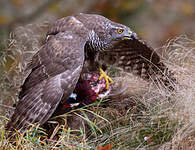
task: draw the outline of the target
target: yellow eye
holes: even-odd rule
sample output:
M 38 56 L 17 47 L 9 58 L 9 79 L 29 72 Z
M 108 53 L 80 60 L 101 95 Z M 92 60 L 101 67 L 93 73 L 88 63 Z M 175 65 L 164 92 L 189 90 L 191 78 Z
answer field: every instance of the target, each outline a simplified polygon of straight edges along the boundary
M 119 29 L 116 31 L 120 34 L 123 33 L 124 30 L 123 29 Z

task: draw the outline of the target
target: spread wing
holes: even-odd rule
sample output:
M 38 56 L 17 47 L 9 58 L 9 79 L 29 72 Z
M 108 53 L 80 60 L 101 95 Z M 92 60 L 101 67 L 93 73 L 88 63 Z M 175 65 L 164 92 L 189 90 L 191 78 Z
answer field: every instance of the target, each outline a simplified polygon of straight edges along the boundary
M 144 79 L 150 79 L 154 80 L 158 84 L 164 85 L 164 86 L 169 88 L 172 89 L 173 84 L 171 83 L 175 82 L 175 79 L 173 75 L 168 69 L 161 61 L 160 57 L 159 56 L 154 50 L 154 49 L 147 45 L 147 43 L 136 36 L 131 39 L 122 40 L 117 42 L 113 44 L 113 48 L 110 50 L 100 54 L 99 58 L 103 60 L 104 60 L 104 62 L 124 69 L 125 71 L 130 72 L 134 74 L 139 76 Z
M 16 107 L 15 111 L 10 121 L 7 126 L 9 128 L 24 129 L 28 127 L 29 123 L 33 123 L 37 122 L 42 124 L 48 120 L 48 119 L 53 113 L 62 98 L 63 97 L 67 98 L 71 94 L 74 89 L 80 75 L 82 68 L 84 60 L 84 47 L 86 40 L 82 38 L 78 35 L 71 32 L 61 32 L 50 36 L 47 42 L 43 45 L 39 51 L 33 58 L 31 62 L 27 68 L 32 70 L 28 77 L 26 79 L 22 87 L 22 89 L 19 95 L 19 102 Z

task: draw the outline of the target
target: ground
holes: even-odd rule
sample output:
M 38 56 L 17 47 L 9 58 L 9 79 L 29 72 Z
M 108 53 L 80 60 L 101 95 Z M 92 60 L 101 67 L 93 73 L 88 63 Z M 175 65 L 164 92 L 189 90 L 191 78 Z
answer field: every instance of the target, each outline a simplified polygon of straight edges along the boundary
M 73 149 L 97 149 L 97 147 L 112 143 L 113 149 L 168 149 L 180 149 L 187 150 L 195 148 L 195 71 L 195 42 L 184 35 L 169 40 L 161 49 L 165 64 L 172 70 L 173 70 L 178 81 L 178 84 L 174 92 L 166 91 L 160 87 L 157 88 L 153 83 L 149 83 L 131 75 L 111 67 L 109 69 L 109 74 L 113 79 L 115 83 L 111 97 L 84 108 L 68 113 L 60 118 L 64 118 L 64 124 L 56 126 L 56 128 L 49 138 L 44 134 L 45 131 L 35 126 L 28 131 L 22 134 L 16 132 L 15 144 L 5 136 L 6 132 L 4 127 L 7 121 L 8 112 L 4 113 L 9 108 L 2 109 L 0 123 L 0 147 L 4 149 L 58 149 L 62 148 Z M 26 43 L 16 36 L 8 42 L 8 46 L 1 60 L 1 64 L 4 68 L 2 73 L 0 86 L 1 90 L 1 98 L 2 106 L 11 106 L 17 99 L 17 94 L 20 86 L 27 73 L 23 71 L 28 60 L 41 44 L 42 38 L 37 34 L 33 34 L 30 39 L 25 37 L 33 32 L 22 31 L 26 34 L 20 34 L 20 38 L 25 39 Z M 55 135 L 58 135 L 58 140 Z M 29 132 L 33 130 L 35 132 Z

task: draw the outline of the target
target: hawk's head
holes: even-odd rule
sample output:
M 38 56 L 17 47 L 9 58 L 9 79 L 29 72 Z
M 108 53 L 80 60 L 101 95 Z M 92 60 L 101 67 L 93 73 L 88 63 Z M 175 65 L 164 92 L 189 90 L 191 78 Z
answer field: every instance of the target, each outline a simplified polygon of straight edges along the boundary
M 90 48 L 96 51 L 100 51 L 104 50 L 109 49 L 113 46 L 113 42 L 114 43 L 121 40 L 129 39 L 133 39 L 136 35 L 136 33 L 132 32 L 131 29 L 121 24 L 113 22 L 110 20 L 102 16 L 98 15 L 80 14 L 82 16 L 76 16 L 79 20 L 80 21 L 84 24 L 86 28 L 88 28 L 90 32 L 89 31 L 88 41 Z

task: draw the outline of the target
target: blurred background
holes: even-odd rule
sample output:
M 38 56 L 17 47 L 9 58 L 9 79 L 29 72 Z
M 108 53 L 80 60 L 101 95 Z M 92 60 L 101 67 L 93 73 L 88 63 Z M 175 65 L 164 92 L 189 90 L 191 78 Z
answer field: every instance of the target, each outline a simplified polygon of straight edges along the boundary
M 17 99 L 17 95 L 20 89 L 20 87 L 25 77 L 24 70 L 26 63 L 39 48 L 44 37 L 48 25 L 57 19 L 63 17 L 81 12 L 88 13 L 94 13 L 103 15 L 112 20 L 126 25 L 139 34 L 144 39 L 149 42 L 151 46 L 158 49 L 164 45 L 166 41 L 175 37 L 175 36 L 186 35 L 191 39 L 195 39 L 195 0 L 0 0 L 0 104 L 2 105 L 0 108 L 0 113 L 4 112 L 2 108 L 6 105 L 11 106 Z M 15 37 L 12 36 L 14 32 Z
M 0 36 L 1 48 L 3 44 L 5 39 L 9 37 L 11 31 L 17 27 L 27 24 L 33 24 L 43 22 L 50 22 L 59 18 L 74 14 L 81 12 L 90 13 L 95 13 L 103 15 L 109 18 L 114 21 L 119 22 L 126 25 L 130 27 L 135 31 L 142 37 L 151 43 L 153 47 L 157 47 L 161 46 L 164 42 L 171 38 L 178 35 L 185 34 L 194 39 L 195 33 L 195 0 L 128 0 L 0 0 Z

